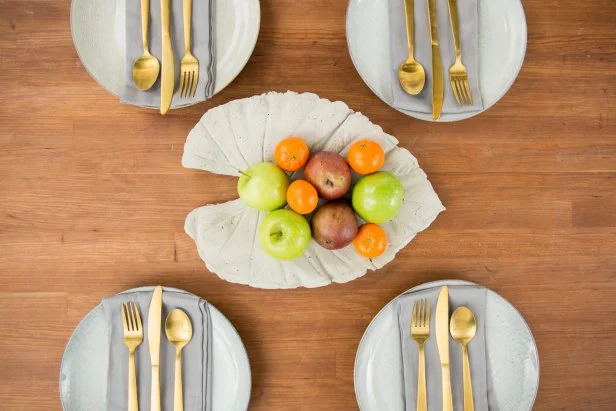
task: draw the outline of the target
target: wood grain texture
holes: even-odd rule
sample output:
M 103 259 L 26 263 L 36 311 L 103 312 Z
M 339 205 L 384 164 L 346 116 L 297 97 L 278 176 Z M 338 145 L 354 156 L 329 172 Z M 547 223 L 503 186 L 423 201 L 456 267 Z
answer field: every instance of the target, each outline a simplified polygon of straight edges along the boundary
M 226 90 L 210 101 L 161 117 L 155 112 L 124 106 L 97 85 L 84 70 L 72 45 L 69 23 L 70 0 L 0 0 L 0 246 L 0 407 L 4 410 L 60 410 L 58 386 L 59 365 L 65 344 L 81 318 L 105 296 L 136 286 L 159 283 L 182 288 L 207 298 L 230 318 L 246 343 L 253 371 L 252 410 L 357 410 L 353 387 L 353 364 L 358 343 L 371 318 L 393 297 L 416 284 L 448 277 L 480 282 L 504 296 L 522 312 L 534 333 L 540 352 L 541 380 L 535 410 L 610 410 L 616 403 L 616 83 L 616 2 L 612 0 L 524 0 L 528 24 L 528 51 L 520 76 L 503 100 L 483 115 L 456 124 L 432 124 L 411 119 L 387 107 L 368 90 L 354 69 L 347 51 L 344 32 L 347 1 L 336 0 L 262 0 L 262 27 L 257 47 L 245 70 Z M 430 229 L 418 236 L 391 265 L 351 283 L 313 290 L 265 291 L 226 283 L 205 269 L 191 240 L 182 232 L 185 214 L 201 204 L 235 198 L 234 179 L 182 168 L 180 163 L 185 136 L 207 109 L 231 100 L 273 90 L 311 91 L 331 100 L 343 100 L 353 109 L 364 113 L 416 155 L 447 208 Z

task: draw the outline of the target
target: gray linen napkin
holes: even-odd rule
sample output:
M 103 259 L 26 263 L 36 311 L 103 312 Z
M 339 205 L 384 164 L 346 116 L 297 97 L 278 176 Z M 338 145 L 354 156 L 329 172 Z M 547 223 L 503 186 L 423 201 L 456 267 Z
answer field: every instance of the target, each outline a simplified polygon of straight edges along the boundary
M 211 349 L 211 322 L 207 302 L 193 295 L 183 292 L 169 291 L 164 288 L 161 333 L 160 372 L 162 409 L 173 409 L 175 348 L 166 338 L 164 330 L 164 322 L 169 311 L 175 308 L 182 308 L 192 320 L 193 336 L 182 352 L 183 390 L 185 409 L 192 410 L 207 411 L 211 410 L 211 370 L 212 366 Z M 121 312 L 121 303 L 133 302 L 138 304 L 144 328 L 144 341 L 137 349 L 135 362 L 138 388 L 139 410 L 150 410 L 151 374 L 151 366 L 147 333 L 147 319 L 153 291 L 136 291 L 105 298 L 102 303 L 109 328 L 109 362 L 107 388 L 107 409 L 111 411 L 118 410 L 126 411 L 128 398 L 128 350 L 123 341 L 123 330 Z
M 428 289 L 407 293 L 397 299 L 394 314 L 399 325 L 402 355 L 405 408 L 408 411 L 416 409 L 417 393 L 418 347 L 410 334 L 411 315 L 414 302 L 425 297 L 430 302 L 431 310 L 430 337 L 426 343 L 425 348 L 427 403 L 429 410 L 442 410 L 442 388 L 440 362 L 436 338 L 435 317 L 437 301 L 441 286 Z M 488 379 L 485 336 L 485 323 L 486 289 L 478 286 L 449 286 L 449 295 L 450 315 L 459 305 L 467 305 L 475 315 L 477 322 L 477 332 L 475 337 L 468 346 L 471 371 L 474 404 L 477 411 L 488 411 L 488 392 L 491 388 L 492 382 Z M 462 354 L 461 347 L 450 335 L 450 366 L 453 406 L 454 410 L 463 410 Z
M 393 105 L 397 108 L 422 113 L 432 113 L 432 65 L 430 31 L 428 20 L 427 0 L 414 0 L 415 16 L 414 20 L 415 28 L 415 57 L 424 67 L 426 74 L 426 82 L 423 90 L 418 96 L 409 96 L 402 88 L 398 79 L 398 67 L 408 56 L 404 0 L 389 0 L 389 8 L 390 59 L 391 75 L 391 84 L 393 95 Z M 479 85 L 479 35 L 478 0 L 458 0 L 461 45 L 463 62 L 468 69 L 469 84 L 473 99 L 473 105 L 467 106 L 458 106 L 449 83 L 449 68 L 455 60 L 452 32 L 449 16 L 447 0 L 436 0 L 437 6 L 438 33 L 444 77 L 444 99 L 442 113 L 459 113 L 481 111 L 483 106 Z
M 171 0 L 170 30 L 174 56 L 175 84 L 175 91 L 172 100 L 171 107 L 177 107 L 206 100 L 212 96 L 215 82 L 214 18 L 214 0 L 201 0 L 193 1 L 192 8 L 192 30 L 191 46 L 192 52 L 199 62 L 199 78 L 195 97 L 180 97 L 179 88 L 180 61 L 184 54 L 183 13 L 183 5 L 181 0 Z M 132 73 L 133 63 L 143 52 L 142 41 L 140 0 L 126 0 L 126 24 L 125 87 L 120 96 L 121 103 L 131 104 L 155 108 L 160 107 L 160 77 L 152 88 L 146 92 L 138 90 L 132 81 Z M 157 57 L 162 66 L 162 46 L 160 0 L 150 0 L 149 42 L 151 54 Z

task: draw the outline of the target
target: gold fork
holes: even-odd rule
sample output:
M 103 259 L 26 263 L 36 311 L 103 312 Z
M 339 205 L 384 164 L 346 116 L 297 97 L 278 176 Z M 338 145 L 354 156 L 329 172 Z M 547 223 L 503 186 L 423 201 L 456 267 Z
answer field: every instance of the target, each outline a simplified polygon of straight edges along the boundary
M 180 97 L 192 97 L 195 95 L 198 82 L 199 72 L 199 62 L 192 54 L 190 50 L 191 42 L 191 26 L 192 4 L 192 0 L 183 0 L 184 39 L 185 45 L 185 56 L 181 59 L 180 76 Z
M 457 0 L 448 0 L 448 6 L 453 35 L 455 54 L 455 62 L 450 68 L 450 81 L 452 89 L 458 105 L 472 105 L 472 96 L 469 85 L 467 70 L 462 62 L 460 41 L 459 32 L 460 32 L 458 15 Z
M 414 340 L 418 344 L 419 352 L 418 381 L 417 402 L 417 411 L 427 411 L 427 398 L 425 374 L 425 359 L 424 348 L 425 342 L 429 339 L 430 331 L 430 304 L 425 298 L 416 302 L 413 307 L 411 323 L 411 335 Z
M 124 342 L 129 350 L 129 365 L 128 388 L 128 411 L 139 411 L 138 403 L 137 386 L 135 364 L 135 349 L 143 342 L 143 329 L 140 315 L 138 307 L 135 303 L 130 303 L 126 304 L 122 304 L 122 315 L 124 334 Z

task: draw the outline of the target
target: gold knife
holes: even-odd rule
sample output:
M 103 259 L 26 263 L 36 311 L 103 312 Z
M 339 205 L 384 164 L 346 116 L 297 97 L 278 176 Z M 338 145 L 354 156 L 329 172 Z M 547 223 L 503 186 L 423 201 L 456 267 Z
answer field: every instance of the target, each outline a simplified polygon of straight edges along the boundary
M 170 0 L 161 0 L 162 46 L 161 94 L 160 114 L 166 114 L 170 107 L 174 90 L 174 59 L 170 33 Z
M 444 84 L 443 71 L 440 53 L 437 26 L 437 19 L 436 0 L 427 0 L 429 13 L 428 14 L 429 18 L 432 56 L 432 94 L 433 116 L 433 120 L 439 120 L 441 113 L 443 104 L 444 88 Z
M 151 385 L 151 411 L 161 411 L 160 396 L 160 375 L 159 371 L 161 326 L 162 312 L 162 287 L 158 285 L 155 289 L 150 303 L 148 319 L 148 338 L 151 362 L 151 372 L 152 376 Z
M 443 411 L 453 411 L 451 384 L 450 374 L 449 345 L 449 311 L 448 290 L 448 286 L 443 286 L 440 291 L 437 303 L 436 310 L 435 324 L 436 332 L 437 345 L 440 359 L 442 376 L 442 395 Z

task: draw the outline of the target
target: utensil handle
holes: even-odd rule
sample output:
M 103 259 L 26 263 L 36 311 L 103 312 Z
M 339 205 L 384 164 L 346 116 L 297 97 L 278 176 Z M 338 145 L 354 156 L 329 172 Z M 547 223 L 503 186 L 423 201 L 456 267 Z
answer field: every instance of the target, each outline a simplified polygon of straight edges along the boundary
M 192 0 L 183 0 L 183 9 L 184 31 L 184 37 L 185 51 L 190 53 L 191 37 L 191 27 L 192 5 Z
M 448 0 L 448 6 L 453 35 L 454 44 L 456 60 L 461 58 L 461 50 L 459 34 L 460 31 L 459 26 L 458 9 L 457 4 L 457 0 Z
M 142 39 L 144 51 L 150 51 L 148 46 L 149 42 L 148 38 L 149 32 L 149 18 L 150 0 L 141 0 L 141 17 Z
M 160 375 L 158 366 L 153 366 L 152 369 L 151 393 L 151 408 L 150 406 L 151 411 L 161 411 L 160 396 Z
M 463 378 L 464 400 L 464 411 L 474 411 L 474 403 L 473 396 L 471 379 L 470 366 L 468 355 L 468 350 L 466 345 L 462 345 L 463 357 Z
M 175 367 L 174 400 L 174 411 L 183 411 L 183 398 L 182 375 L 182 368 L 181 351 L 178 349 L 176 353 Z
M 162 35 L 165 36 L 170 37 L 170 0 L 161 0 L 161 23 Z
M 135 351 L 131 350 L 129 353 L 129 360 L 128 367 L 129 365 L 128 382 L 128 411 L 138 411 L 138 406 L 137 383 L 136 379 L 135 358 Z
M 425 370 L 425 357 L 424 344 L 419 344 L 419 354 L 418 377 L 418 384 L 417 407 L 417 411 L 427 411 L 427 395 L 426 391 Z
M 453 411 L 452 393 L 451 389 L 450 370 L 449 365 L 441 365 L 442 375 L 442 395 L 443 411 Z
M 408 45 L 409 57 L 414 58 L 414 0 L 405 0 L 404 5 L 405 3 L 405 13 L 407 33 L 407 41 Z

